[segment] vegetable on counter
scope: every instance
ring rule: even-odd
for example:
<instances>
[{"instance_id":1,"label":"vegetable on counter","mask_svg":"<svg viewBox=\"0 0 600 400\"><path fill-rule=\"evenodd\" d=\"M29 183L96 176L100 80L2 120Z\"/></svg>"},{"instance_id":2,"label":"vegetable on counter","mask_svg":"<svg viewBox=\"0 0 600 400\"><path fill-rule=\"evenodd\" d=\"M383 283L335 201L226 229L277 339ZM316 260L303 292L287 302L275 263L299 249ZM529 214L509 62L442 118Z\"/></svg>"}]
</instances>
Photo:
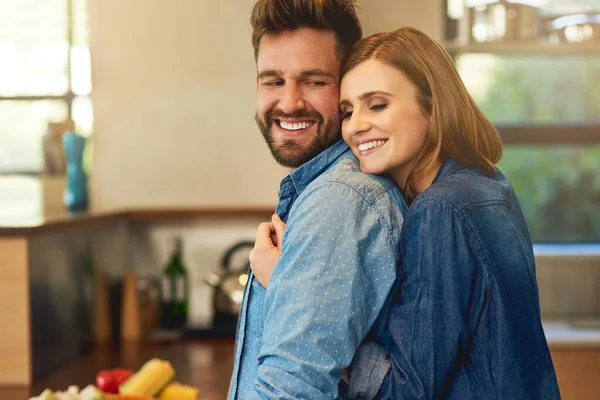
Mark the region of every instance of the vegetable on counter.
<instances>
[{"instance_id":1,"label":"vegetable on counter","mask_svg":"<svg viewBox=\"0 0 600 400\"><path fill-rule=\"evenodd\" d=\"M198 391L196 388L176 382L167 385L160 393L159 400L198 400Z\"/></svg>"},{"instance_id":2,"label":"vegetable on counter","mask_svg":"<svg viewBox=\"0 0 600 400\"><path fill-rule=\"evenodd\" d=\"M175 372L171 364L167 361L155 358L148 361L132 376L119 387L119 393L131 395L154 396L158 394L175 376Z\"/></svg>"},{"instance_id":3,"label":"vegetable on counter","mask_svg":"<svg viewBox=\"0 0 600 400\"><path fill-rule=\"evenodd\" d=\"M66 392L53 392L49 389L44 390L39 396L30 398L30 400L198 400L198 389L173 381L175 372L171 364L167 361L155 358L146 362L139 371L135 372L121 368L101 371L96 376L97 387L93 385L89 385L80 392L78 386L70 386Z\"/></svg>"},{"instance_id":4,"label":"vegetable on counter","mask_svg":"<svg viewBox=\"0 0 600 400\"><path fill-rule=\"evenodd\" d=\"M133 371L127 369L119 368L108 370L102 370L97 374L96 379L96 385L99 389L105 393L119 393L119 386L127 380L133 375Z\"/></svg>"},{"instance_id":5,"label":"vegetable on counter","mask_svg":"<svg viewBox=\"0 0 600 400\"><path fill-rule=\"evenodd\" d=\"M78 386L71 386L65 391L52 392L50 389L45 389L39 396L30 398L30 400L104 400L108 399L103 395L105 394L93 385L87 385L84 389L80 391Z\"/></svg>"}]
</instances>

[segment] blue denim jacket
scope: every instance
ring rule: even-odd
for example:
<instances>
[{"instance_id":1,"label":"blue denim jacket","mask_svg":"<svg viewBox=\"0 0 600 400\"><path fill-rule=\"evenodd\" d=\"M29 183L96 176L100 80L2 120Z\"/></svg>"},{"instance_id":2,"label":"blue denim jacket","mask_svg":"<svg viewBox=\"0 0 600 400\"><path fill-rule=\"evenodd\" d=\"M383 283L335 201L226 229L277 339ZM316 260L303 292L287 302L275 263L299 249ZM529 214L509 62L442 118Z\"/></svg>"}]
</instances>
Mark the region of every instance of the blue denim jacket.
<instances>
[{"instance_id":1,"label":"blue denim jacket","mask_svg":"<svg viewBox=\"0 0 600 400\"><path fill-rule=\"evenodd\" d=\"M343 369L349 365L359 345L369 331L378 339L382 337L394 291L399 263L400 231L406 207L400 192L392 182L384 178L361 173L357 161L345 143L340 141L291 173L281 182L277 212L287 224L281 256L266 290L251 273L247 284L239 320L234 363L229 399L334 399L342 395L338 390Z\"/></svg>"},{"instance_id":2,"label":"blue denim jacket","mask_svg":"<svg viewBox=\"0 0 600 400\"><path fill-rule=\"evenodd\" d=\"M534 257L530 236L518 201L510 183L499 170L492 180L474 170L463 168L451 159L442 165L431 187L418 196L407 212L401 238L402 271L399 278L400 286L388 321L393 344L386 344L373 340L360 347L350 370L349 397L359 399L378 397L382 399L539 400L561 399L550 354L541 323ZM380 365L389 365L388 372L371 373Z\"/></svg>"}]
</instances>

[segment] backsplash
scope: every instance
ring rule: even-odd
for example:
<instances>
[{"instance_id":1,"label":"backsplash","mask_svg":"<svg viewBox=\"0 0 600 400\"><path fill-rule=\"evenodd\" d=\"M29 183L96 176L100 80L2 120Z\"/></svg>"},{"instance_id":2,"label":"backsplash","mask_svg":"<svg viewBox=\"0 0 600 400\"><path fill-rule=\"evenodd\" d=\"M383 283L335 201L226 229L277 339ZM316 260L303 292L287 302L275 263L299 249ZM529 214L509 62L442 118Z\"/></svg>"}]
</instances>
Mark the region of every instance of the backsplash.
<instances>
[{"instance_id":1,"label":"backsplash","mask_svg":"<svg viewBox=\"0 0 600 400\"><path fill-rule=\"evenodd\" d=\"M131 222L129 228L128 263L142 276L159 276L173 249L175 237L182 237L184 246L184 258L189 272L192 291L190 295L190 321L195 324L203 324L212 318L212 289L204 282L204 278L210 271L218 266L225 249L242 240L254 240L257 225L264 220L257 218L240 218L232 219L214 218L182 222L178 221ZM552 319L579 318L600 318L600 254L589 253L585 255L546 255L536 255L537 276L540 298L540 305L543 318Z\"/></svg>"},{"instance_id":2,"label":"backsplash","mask_svg":"<svg viewBox=\"0 0 600 400\"><path fill-rule=\"evenodd\" d=\"M225 251L234 244L241 241L254 241L257 225L265 220L257 218L238 218L234 219L212 218L204 218L200 220L182 221L131 222L129 232L129 244L128 262L140 276L152 279L160 276L174 248L175 238L180 237L183 242L183 258L189 274L190 289L189 320L190 324L196 326L207 325L213 316L213 289L204 281L204 277L220 265L221 259ZM236 265L244 265L247 261L247 252L241 252L234 261Z\"/></svg>"},{"instance_id":3,"label":"backsplash","mask_svg":"<svg viewBox=\"0 0 600 400\"><path fill-rule=\"evenodd\" d=\"M600 255L577 255L561 256L557 255L547 256L536 256L537 272L537 278L540 296L540 305L543 318L552 319L575 318L600 318Z\"/></svg>"},{"instance_id":4,"label":"backsplash","mask_svg":"<svg viewBox=\"0 0 600 400\"><path fill-rule=\"evenodd\" d=\"M90 271L74 272L86 268L86 257L91 257L91 269L106 274L110 280L120 279L125 271L135 271L142 278L157 282L173 250L175 238L180 237L183 242L183 256L190 280L189 322L195 326L203 326L213 319L213 290L203 278L220 265L222 256L228 248L240 241L253 241L258 224L265 219L258 217L212 217L208 218L196 218L185 221L181 219L137 220L106 222L84 228L67 229L56 232L33 236L30 244L32 304L33 315L55 315L60 307L89 307L92 296ZM542 315L545 319L600 318L600 255L575 253L567 256L540 254L536 256L538 282ZM244 265L247 261L247 252L241 251L234 260L234 265ZM65 287L78 288L77 292L64 292ZM70 326L70 321L64 321L63 328Z\"/></svg>"}]
</instances>

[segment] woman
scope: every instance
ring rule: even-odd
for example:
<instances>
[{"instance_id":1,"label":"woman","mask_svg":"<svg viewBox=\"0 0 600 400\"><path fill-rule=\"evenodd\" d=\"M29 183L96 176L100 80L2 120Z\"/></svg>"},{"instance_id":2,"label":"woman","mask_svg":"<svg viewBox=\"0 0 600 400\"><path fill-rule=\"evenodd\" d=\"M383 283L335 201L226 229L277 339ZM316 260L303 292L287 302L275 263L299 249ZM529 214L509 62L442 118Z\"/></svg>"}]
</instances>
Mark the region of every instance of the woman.
<instances>
[{"instance_id":1,"label":"woman","mask_svg":"<svg viewBox=\"0 0 600 400\"><path fill-rule=\"evenodd\" d=\"M501 157L502 147L498 133L467 92L449 56L439 44L415 28L403 28L394 32L375 34L358 43L342 69L340 109L343 115L342 136L358 159L363 172L388 175L402 188L410 205L402 231L400 288L388 320L390 340L386 343L363 342L350 369L349 397L395 399L560 399L558 385L541 322L532 243L519 203L510 182L495 165ZM253 271L266 286L278 253L273 243L281 242L283 225L275 216L271 229L280 234L271 241L267 231L257 234L257 244L251 260ZM382 364L390 367L375 373Z\"/></svg>"}]
</instances>

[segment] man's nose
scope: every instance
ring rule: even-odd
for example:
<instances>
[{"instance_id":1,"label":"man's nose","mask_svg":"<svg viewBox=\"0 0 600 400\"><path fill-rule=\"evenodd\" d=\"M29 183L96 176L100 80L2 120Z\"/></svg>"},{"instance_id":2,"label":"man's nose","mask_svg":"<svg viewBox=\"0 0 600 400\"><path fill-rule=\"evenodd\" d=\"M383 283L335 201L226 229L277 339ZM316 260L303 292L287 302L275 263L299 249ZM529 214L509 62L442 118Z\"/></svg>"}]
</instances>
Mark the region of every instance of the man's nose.
<instances>
[{"instance_id":1,"label":"man's nose","mask_svg":"<svg viewBox=\"0 0 600 400\"><path fill-rule=\"evenodd\" d=\"M305 104L302 92L297 85L287 85L280 101L279 107L285 114L292 114L297 111L305 108Z\"/></svg>"}]
</instances>

